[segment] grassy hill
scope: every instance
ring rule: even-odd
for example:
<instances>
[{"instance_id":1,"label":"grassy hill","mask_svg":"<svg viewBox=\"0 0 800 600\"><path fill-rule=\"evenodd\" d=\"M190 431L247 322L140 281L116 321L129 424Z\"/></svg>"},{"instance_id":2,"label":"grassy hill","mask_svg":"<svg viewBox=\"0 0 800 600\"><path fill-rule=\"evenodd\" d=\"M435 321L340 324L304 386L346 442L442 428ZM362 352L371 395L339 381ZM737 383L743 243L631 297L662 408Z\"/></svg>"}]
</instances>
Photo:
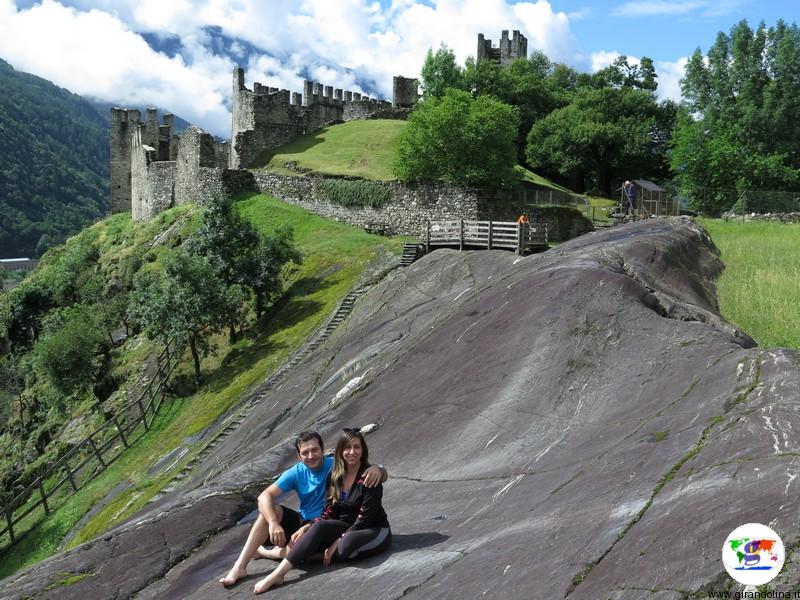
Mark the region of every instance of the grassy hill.
<instances>
[{"instance_id":1,"label":"grassy hill","mask_svg":"<svg viewBox=\"0 0 800 600\"><path fill-rule=\"evenodd\" d=\"M203 449L186 441L189 437L203 430L279 367L322 324L371 263L377 259L400 253L402 241L366 234L363 230L323 219L304 210L264 195L254 195L237 202L239 212L265 234L286 223L294 227L295 243L303 257L303 263L286 271L285 294L263 320L250 323L241 339L231 346L225 334L215 338L218 354L203 361L204 384L193 393L167 401L150 431L105 471L26 534L16 545L0 553L0 578L54 553L68 532L74 534L70 546L85 541L130 517L166 485L174 471L167 475L149 474L149 468L177 447L189 445L177 469ZM42 266L24 285L40 283L64 271L64 262L88 249L97 257L90 268L108 278L130 278L137 265L159 263L171 249L169 244L153 244L155 239L184 240L198 226L198 212L193 205L181 205L145 223L133 223L127 214L116 215L91 227L69 240L64 247L48 254ZM115 351L113 370L118 377L134 378L146 356L157 348L151 342L133 337ZM71 407L62 407L62 428L91 418L97 406L90 401ZM192 370L190 357L186 355L175 377L187 378ZM0 431L0 448L7 449L8 433ZM73 530L94 506L96 513ZM173 235L161 236L168 229Z\"/></svg>"},{"instance_id":2,"label":"grassy hill","mask_svg":"<svg viewBox=\"0 0 800 600\"><path fill-rule=\"evenodd\" d=\"M383 181L396 179L392 172L392 164L398 147L400 134L406 125L406 121L378 119L352 121L327 127L305 135L280 148L273 153L265 154L255 168L293 175L304 172L351 176ZM518 165L516 169L520 180L532 183L540 187L572 194L571 190Z\"/></svg>"},{"instance_id":3,"label":"grassy hill","mask_svg":"<svg viewBox=\"0 0 800 600\"><path fill-rule=\"evenodd\" d=\"M254 167L287 174L295 174L299 171L311 171L318 173L355 176L375 180L393 180L392 165L399 141L400 133L406 125L405 121L377 119L352 121L324 128L303 136L267 155Z\"/></svg>"}]
</instances>

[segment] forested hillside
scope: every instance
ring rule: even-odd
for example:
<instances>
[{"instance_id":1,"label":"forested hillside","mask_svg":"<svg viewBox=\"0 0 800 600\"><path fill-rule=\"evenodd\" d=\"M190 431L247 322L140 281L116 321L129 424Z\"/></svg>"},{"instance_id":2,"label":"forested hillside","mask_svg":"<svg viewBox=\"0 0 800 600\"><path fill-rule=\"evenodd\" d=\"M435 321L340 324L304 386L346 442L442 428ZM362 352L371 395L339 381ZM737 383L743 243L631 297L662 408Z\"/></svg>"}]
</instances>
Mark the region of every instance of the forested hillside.
<instances>
[{"instance_id":1,"label":"forested hillside","mask_svg":"<svg viewBox=\"0 0 800 600\"><path fill-rule=\"evenodd\" d=\"M18 71L0 59L0 157L0 257L41 255L48 247L61 242L98 217L108 212L109 159L107 125L90 102L41 78Z\"/></svg>"}]
</instances>

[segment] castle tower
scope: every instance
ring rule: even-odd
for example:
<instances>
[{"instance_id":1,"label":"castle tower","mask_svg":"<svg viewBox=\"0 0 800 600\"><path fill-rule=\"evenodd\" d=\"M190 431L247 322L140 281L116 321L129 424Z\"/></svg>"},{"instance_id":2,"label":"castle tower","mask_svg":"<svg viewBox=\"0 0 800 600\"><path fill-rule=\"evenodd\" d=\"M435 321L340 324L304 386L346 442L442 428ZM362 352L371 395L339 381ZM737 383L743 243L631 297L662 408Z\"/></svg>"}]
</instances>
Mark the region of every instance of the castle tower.
<instances>
[{"instance_id":1,"label":"castle tower","mask_svg":"<svg viewBox=\"0 0 800 600\"><path fill-rule=\"evenodd\" d=\"M244 70L237 66L233 71L232 119L231 145L229 157L229 167L233 169L237 169L242 167L240 158L236 149L236 143L237 135L248 130L253 130L255 126L255 118L253 110L253 104L251 96L255 92L250 92L246 89L244 81ZM256 85L253 89L257 89Z\"/></svg>"},{"instance_id":2,"label":"castle tower","mask_svg":"<svg viewBox=\"0 0 800 600\"><path fill-rule=\"evenodd\" d=\"M139 125L140 113L137 109L112 108L110 118L110 131L109 135L110 147L111 210L112 214L131 211L131 136L134 129Z\"/></svg>"},{"instance_id":3,"label":"castle tower","mask_svg":"<svg viewBox=\"0 0 800 600\"><path fill-rule=\"evenodd\" d=\"M396 108L410 108L414 106L418 99L418 79L408 78L400 76L393 76L393 97L392 106Z\"/></svg>"},{"instance_id":4,"label":"castle tower","mask_svg":"<svg viewBox=\"0 0 800 600\"><path fill-rule=\"evenodd\" d=\"M486 60L491 60L505 66L510 64L520 58L527 58L527 38L521 34L519 30L514 30L510 39L507 30L502 30L500 42L497 48L493 47L491 40L486 39L482 33L478 33L477 61Z\"/></svg>"}]
</instances>

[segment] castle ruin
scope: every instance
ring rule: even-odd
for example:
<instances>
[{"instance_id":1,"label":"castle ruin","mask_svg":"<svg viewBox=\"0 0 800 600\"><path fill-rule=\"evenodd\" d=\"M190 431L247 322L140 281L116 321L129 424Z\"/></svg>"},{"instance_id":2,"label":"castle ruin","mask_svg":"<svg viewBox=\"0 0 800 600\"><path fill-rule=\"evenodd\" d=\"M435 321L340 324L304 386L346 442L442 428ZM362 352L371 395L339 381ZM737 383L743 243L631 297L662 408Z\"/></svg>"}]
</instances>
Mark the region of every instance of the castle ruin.
<instances>
[{"instance_id":1,"label":"castle ruin","mask_svg":"<svg viewBox=\"0 0 800 600\"><path fill-rule=\"evenodd\" d=\"M174 205L192 201L201 203L219 195L229 196L252 188L252 174L245 170L266 153L274 150L300 136L332 124L359 119L376 118L404 119L418 98L418 80L395 76L393 83L394 98L392 103L306 80L302 94L255 83L252 91L244 87L244 69L236 68L233 73L233 93L231 143L220 141L192 125L178 137L172 130L172 115L164 115L164 124L158 124L155 109L148 109L146 121L140 123L140 111L133 109L112 108L110 126L111 172L111 199L112 213L131 211L135 221L147 219Z\"/></svg>"},{"instance_id":2,"label":"castle ruin","mask_svg":"<svg viewBox=\"0 0 800 600\"><path fill-rule=\"evenodd\" d=\"M483 60L491 60L503 66L507 66L519 58L527 59L527 38L521 34L519 30L513 30L511 39L509 39L508 30L502 30L499 46L496 48L492 46L492 41L485 38L482 33L478 33L477 58L476 62Z\"/></svg>"}]
</instances>

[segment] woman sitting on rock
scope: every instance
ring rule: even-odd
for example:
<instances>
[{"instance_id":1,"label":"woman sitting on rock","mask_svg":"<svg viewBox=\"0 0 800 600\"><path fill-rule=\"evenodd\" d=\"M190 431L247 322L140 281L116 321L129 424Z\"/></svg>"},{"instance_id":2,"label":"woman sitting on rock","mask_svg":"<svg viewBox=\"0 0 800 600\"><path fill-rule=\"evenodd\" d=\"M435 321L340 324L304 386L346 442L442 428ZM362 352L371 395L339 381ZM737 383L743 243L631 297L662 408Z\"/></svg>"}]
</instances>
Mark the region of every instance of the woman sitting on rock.
<instances>
[{"instance_id":1,"label":"woman sitting on rock","mask_svg":"<svg viewBox=\"0 0 800 600\"><path fill-rule=\"evenodd\" d=\"M324 552L323 563L327 566L336 560L345 560L371 556L387 550L391 544L391 532L385 511L382 506L382 484L372 488L365 487L362 474L369 467L367 446L363 436L358 429L345 429L336 446L334 457L335 462L328 480L328 494L322 515L311 524L304 525L293 537L293 545L287 555L273 572L255 585L254 593L261 593L274 586L282 583L287 572L316 553Z\"/></svg>"}]
</instances>

